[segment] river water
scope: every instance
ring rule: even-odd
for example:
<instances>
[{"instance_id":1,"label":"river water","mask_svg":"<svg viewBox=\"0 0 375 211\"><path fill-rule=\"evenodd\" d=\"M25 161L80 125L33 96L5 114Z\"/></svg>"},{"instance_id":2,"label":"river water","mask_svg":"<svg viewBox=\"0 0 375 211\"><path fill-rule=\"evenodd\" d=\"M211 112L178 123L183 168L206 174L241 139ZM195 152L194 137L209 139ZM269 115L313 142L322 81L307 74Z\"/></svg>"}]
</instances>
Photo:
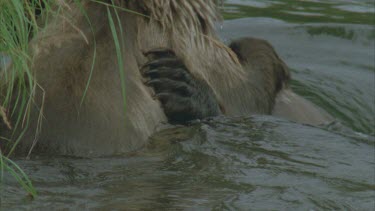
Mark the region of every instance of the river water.
<instances>
[{"instance_id":1,"label":"river water","mask_svg":"<svg viewBox=\"0 0 375 211\"><path fill-rule=\"evenodd\" d=\"M295 0L227 0L223 10L226 21L218 25L218 30L225 43L242 36L252 36L268 40L291 69L293 79L292 88L297 92L334 116L336 121L321 127L303 125L268 116L248 116L232 118L220 117L195 123L188 127L174 127L155 134L146 148L139 152L119 157L88 159L81 159L65 157L51 158L35 158L31 161L15 160L30 177L38 192L37 199L31 200L10 175L5 174L0 199L0 210L49 210L53 209L83 210L87 209L110 210L373 210L375 205L375 150L374 146L375 108L375 51L374 6L371 0L324 0L299 1Z\"/></svg>"}]
</instances>

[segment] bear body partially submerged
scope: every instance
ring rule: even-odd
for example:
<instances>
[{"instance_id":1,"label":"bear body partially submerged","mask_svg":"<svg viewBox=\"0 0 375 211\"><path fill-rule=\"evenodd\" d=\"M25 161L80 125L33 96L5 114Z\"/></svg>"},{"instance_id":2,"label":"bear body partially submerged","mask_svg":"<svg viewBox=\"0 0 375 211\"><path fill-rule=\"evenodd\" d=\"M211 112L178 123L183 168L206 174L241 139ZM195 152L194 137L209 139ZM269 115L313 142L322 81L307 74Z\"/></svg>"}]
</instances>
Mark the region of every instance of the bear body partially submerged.
<instances>
[{"instance_id":1,"label":"bear body partially submerged","mask_svg":"<svg viewBox=\"0 0 375 211\"><path fill-rule=\"evenodd\" d=\"M146 86L140 70L148 60L143 53L161 47L171 50L182 62L193 78L204 82L211 90L224 114L229 115L271 114L279 92L284 89L289 77L289 73L285 65L271 48L265 50L254 48L249 55L232 45L233 51L222 44L215 35L214 22L220 19L214 0L133 0L131 1L119 1L120 6L144 15L113 9L102 4L88 1L82 3L86 13L83 13L80 7L72 3L63 7L61 14L54 16L38 35L30 42L33 58L32 70L37 84L34 104L30 117L30 126L19 145L19 152L28 152L32 146L39 151L55 152L59 154L82 156L98 156L118 154L138 149L146 143L149 136L160 128L160 124L168 120L159 101L154 99L152 95L153 90ZM118 40L112 36L113 29L109 23L113 19ZM38 120L42 120L42 129L38 130ZM122 58L117 57L120 49ZM121 48L115 45L117 40ZM44 116L39 115L42 110ZM239 60L233 52L237 53Z\"/></svg>"},{"instance_id":2,"label":"bear body partially submerged","mask_svg":"<svg viewBox=\"0 0 375 211\"><path fill-rule=\"evenodd\" d=\"M264 113L270 114L291 120L296 122L313 125L318 125L330 122L334 119L330 115L302 97L294 93L289 87L290 77L290 73L286 64L281 60L272 46L266 40L246 37L248 38L241 38L232 42L229 47L235 52L239 59L244 70L248 72L248 79L251 83L256 85L260 91L258 95L264 97L263 104L264 102L263 108L267 109Z\"/></svg>"}]
</instances>

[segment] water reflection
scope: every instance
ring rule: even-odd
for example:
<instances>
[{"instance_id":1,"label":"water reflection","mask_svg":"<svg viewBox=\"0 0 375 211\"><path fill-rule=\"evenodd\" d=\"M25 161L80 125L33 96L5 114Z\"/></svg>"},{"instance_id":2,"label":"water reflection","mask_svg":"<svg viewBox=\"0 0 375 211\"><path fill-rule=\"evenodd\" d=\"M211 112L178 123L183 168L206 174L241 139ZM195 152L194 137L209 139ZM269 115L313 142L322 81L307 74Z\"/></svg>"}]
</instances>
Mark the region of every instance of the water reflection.
<instances>
[{"instance_id":1,"label":"water reflection","mask_svg":"<svg viewBox=\"0 0 375 211\"><path fill-rule=\"evenodd\" d=\"M375 18L373 14L375 10L374 2L363 0L349 3L346 1L314 1L288 0L278 1L272 0L266 1L248 0L244 1L236 0L226 0L228 10L224 9L224 17L227 19L232 19L246 17L269 17L297 23L314 23L318 22L323 23L343 23L374 24Z\"/></svg>"}]
</instances>

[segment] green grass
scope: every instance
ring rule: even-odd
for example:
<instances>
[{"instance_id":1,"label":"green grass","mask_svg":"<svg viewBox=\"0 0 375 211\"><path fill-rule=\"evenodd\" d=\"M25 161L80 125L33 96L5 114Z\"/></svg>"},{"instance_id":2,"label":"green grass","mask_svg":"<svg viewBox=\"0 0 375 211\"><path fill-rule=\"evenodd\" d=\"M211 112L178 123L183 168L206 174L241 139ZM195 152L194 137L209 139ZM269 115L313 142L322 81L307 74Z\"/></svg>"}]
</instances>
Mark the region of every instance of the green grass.
<instances>
[{"instance_id":1,"label":"green grass","mask_svg":"<svg viewBox=\"0 0 375 211\"><path fill-rule=\"evenodd\" d=\"M28 1L4 0L0 0L0 51L11 58L12 64L10 69L0 71L0 105L2 110L8 113L2 112L0 121L11 117L14 121L12 127L14 131L18 130L21 131L20 135L15 137L14 140L6 140L6 145L4 138L0 139L3 143L0 146L6 146L10 148L5 156L0 148L0 158L1 184L3 180L4 171L13 176L19 183L31 196L36 197L36 192L31 181L18 165L9 158L12 153L21 139L29 123L28 118L28 112L36 85L30 69L31 61L32 60L29 54L29 38L35 35L38 30L37 22L33 14L36 8L40 7L39 2L35 1L27 2ZM2 131L0 131L0 137L3 136ZM11 101L14 104L11 106Z\"/></svg>"},{"instance_id":2,"label":"green grass","mask_svg":"<svg viewBox=\"0 0 375 211\"><path fill-rule=\"evenodd\" d=\"M31 36L31 31L28 24L33 24L32 20L26 17L25 12L27 15L29 9L18 1L7 1L1 0L0 6L1 10L0 17L0 52L2 52L9 56L12 60L13 65L11 71L3 71L1 76L2 82L1 87L2 95L5 88L5 96L2 102L0 102L3 108L8 108L11 100L15 97L15 104L14 108L19 107L20 110L24 110L27 104L28 99L25 97L20 97L32 92L33 82L29 68L30 58L28 54L28 37ZM20 115L14 125L19 125L22 118ZM14 114L17 110L11 110L9 113ZM14 94L16 86L18 91L18 92Z\"/></svg>"},{"instance_id":3,"label":"green grass","mask_svg":"<svg viewBox=\"0 0 375 211\"><path fill-rule=\"evenodd\" d=\"M118 62L120 76L121 86L122 95L123 99L124 111L126 110L126 101L125 84L124 65L122 54L122 50L125 50L121 47L125 45L124 44L122 38L124 37L120 19L116 10L115 9L115 14L119 28L120 33L120 37L118 37L114 20L113 20L110 8L107 5L107 11L109 23L113 38L115 46L117 58L117 62Z\"/></svg>"},{"instance_id":4,"label":"green grass","mask_svg":"<svg viewBox=\"0 0 375 211\"><path fill-rule=\"evenodd\" d=\"M1 186L4 177L4 173L5 171L9 173L21 186L29 195L33 198L37 196L37 194L36 190L31 181L24 171L14 162L6 156L3 155L0 150L0 184Z\"/></svg>"},{"instance_id":5,"label":"green grass","mask_svg":"<svg viewBox=\"0 0 375 211\"><path fill-rule=\"evenodd\" d=\"M13 134L11 139L5 138L2 130L0 132L0 147L3 147L0 151L0 186L2 183L5 171L16 179L23 189L34 198L37 195L31 181L28 177L16 163L9 159L11 157L30 124L29 119L30 108L33 103L36 88L43 90L34 80L32 72L30 68L33 60L29 47L29 40L39 32L42 26L46 26L51 16L61 12L61 7L56 4L56 0L0 0L0 53L4 54L10 58L12 62L10 69L4 70L0 70L0 111L8 111L6 112L0 112L0 124L7 123L11 123L12 131L18 131L18 134ZM123 109L126 110L125 91L125 82L124 63L122 55L124 51L124 47L122 39L124 36L118 12L128 12L146 17L148 16L115 5L113 0L109 3L95 0L90 1L107 7L108 19L115 46L120 75L121 88L123 99ZM86 82L86 87L81 100L82 105L89 87L96 60L96 43L95 38L92 44L94 48L93 57L93 62L91 65L91 72ZM74 0L73 3L77 5L89 24L93 28L81 0ZM42 2L44 7L43 12L42 24L34 15L35 9L40 8ZM39 119L36 135L37 136L41 127L41 120ZM43 108L39 108L41 118ZM8 152L3 155L4 149Z\"/></svg>"}]
</instances>

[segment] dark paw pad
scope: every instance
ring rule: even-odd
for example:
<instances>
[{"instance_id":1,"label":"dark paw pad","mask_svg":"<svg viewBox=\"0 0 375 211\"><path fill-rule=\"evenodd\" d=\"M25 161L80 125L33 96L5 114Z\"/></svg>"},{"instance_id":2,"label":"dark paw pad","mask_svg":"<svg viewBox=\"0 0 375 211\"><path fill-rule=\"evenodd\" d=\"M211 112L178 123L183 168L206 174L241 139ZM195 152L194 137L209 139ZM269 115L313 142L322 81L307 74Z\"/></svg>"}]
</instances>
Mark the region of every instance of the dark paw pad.
<instances>
[{"instance_id":1,"label":"dark paw pad","mask_svg":"<svg viewBox=\"0 0 375 211\"><path fill-rule=\"evenodd\" d=\"M221 112L212 91L205 82L195 79L190 73L182 61L176 57L175 53L168 49L154 49L143 54L150 60L142 66L141 70L142 76L148 79L145 84L153 88L155 92L155 98L160 100L166 115L171 123L185 123L191 120L204 118L210 116L218 115Z\"/></svg>"}]
</instances>

